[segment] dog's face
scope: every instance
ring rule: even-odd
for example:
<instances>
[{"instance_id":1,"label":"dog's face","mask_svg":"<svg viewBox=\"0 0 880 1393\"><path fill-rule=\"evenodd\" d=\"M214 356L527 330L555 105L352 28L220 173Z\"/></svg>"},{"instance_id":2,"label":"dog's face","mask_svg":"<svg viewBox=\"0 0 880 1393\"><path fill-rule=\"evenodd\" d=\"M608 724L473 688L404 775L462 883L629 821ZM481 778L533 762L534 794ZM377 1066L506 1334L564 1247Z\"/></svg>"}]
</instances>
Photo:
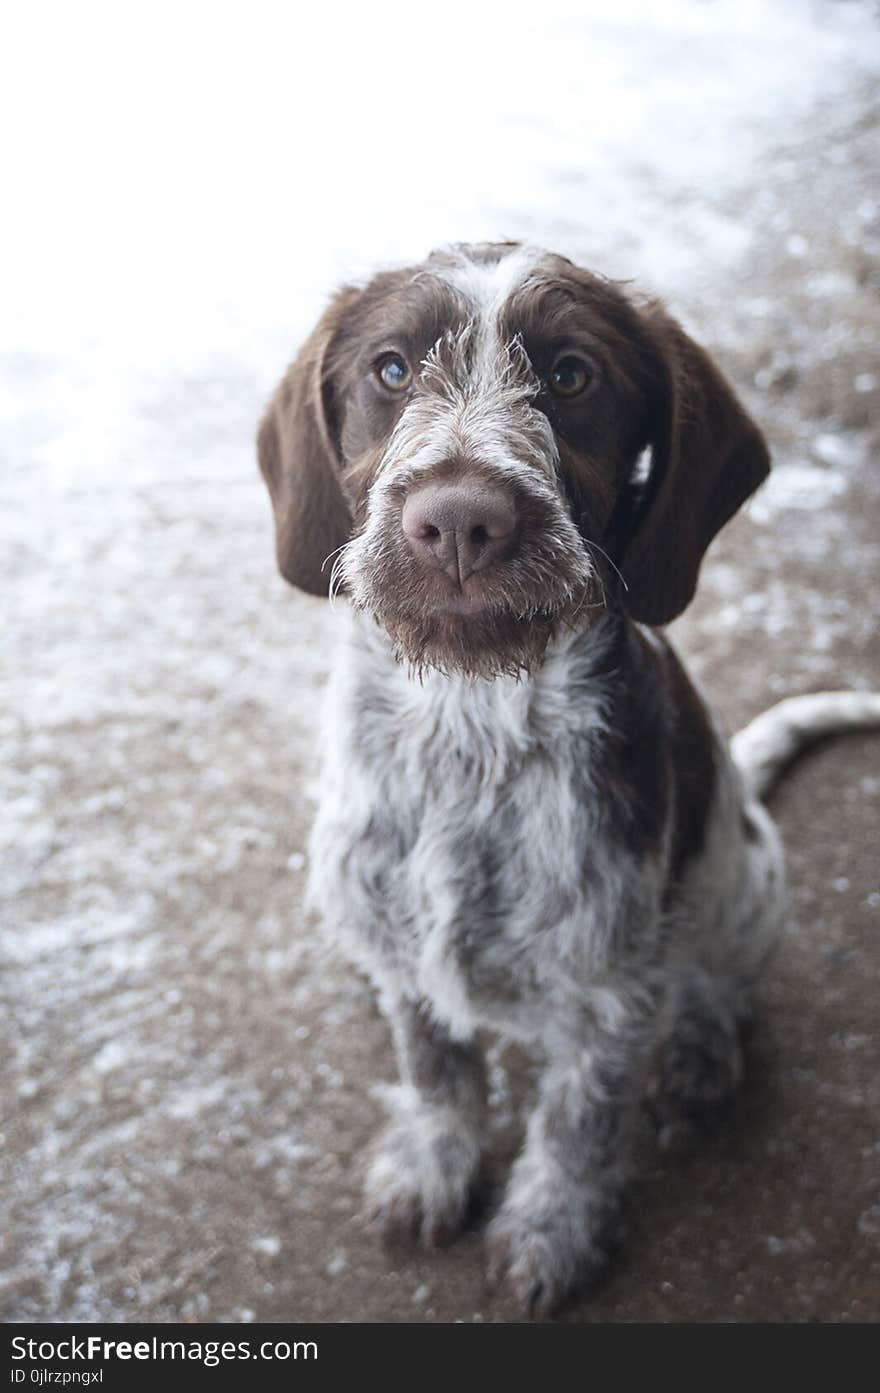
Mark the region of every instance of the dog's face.
<instances>
[{"instance_id":1,"label":"dog's face","mask_svg":"<svg viewBox=\"0 0 880 1393\"><path fill-rule=\"evenodd\" d=\"M702 555L712 536L763 478L768 466L763 440L705 354L655 305L640 307L613 285L553 255L506 244L457 249L433 255L423 266L379 275L363 290L343 290L331 305L281 386L260 428L259 459L275 506L279 566L291 582L317 594L341 587L386 629L401 660L482 677L531 669L541 662L549 638L563 625L588 621L598 606L620 602L646 622L665 622L689 602Z\"/></svg>"},{"instance_id":2,"label":"dog's face","mask_svg":"<svg viewBox=\"0 0 880 1393\"><path fill-rule=\"evenodd\" d=\"M637 333L636 317L622 299L593 281L587 286L565 262L517 250L488 249L469 257L438 256L419 272L390 277L369 289L353 311L333 357L341 415L342 480L352 504L355 533L336 559L332 578L385 627L405 661L478 675L527 669L538 663L554 630L602 602L602 583L590 540L603 538L624 468L639 452L643 358L631 346Z\"/></svg>"}]
</instances>

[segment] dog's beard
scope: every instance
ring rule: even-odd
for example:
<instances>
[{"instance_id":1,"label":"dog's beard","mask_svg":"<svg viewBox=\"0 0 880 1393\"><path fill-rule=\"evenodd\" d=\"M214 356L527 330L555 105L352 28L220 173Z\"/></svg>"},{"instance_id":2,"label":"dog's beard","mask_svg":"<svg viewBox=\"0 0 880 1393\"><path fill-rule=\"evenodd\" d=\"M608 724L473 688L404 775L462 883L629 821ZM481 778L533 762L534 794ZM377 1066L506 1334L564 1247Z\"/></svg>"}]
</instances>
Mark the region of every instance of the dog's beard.
<instances>
[{"instance_id":1,"label":"dog's beard","mask_svg":"<svg viewBox=\"0 0 880 1393\"><path fill-rule=\"evenodd\" d=\"M348 544L337 568L337 584L344 585L355 608L368 613L389 635L395 658L417 674L430 670L487 681L504 675L523 677L540 668L551 640L562 631L588 618L590 609L602 600L595 590L596 578L580 538L550 536L543 546L533 545L517 557L467 581L464 593L455 591L440 577L427 572L414 561L402 538L367 533Z\"/></svg>"},{"instance_id":2,"label":"dog's beard","mask_svg":"<svg viewBox=\"0 0 880 1393\"><path fill-rule=\"evenodd\" d=\"M395 658L417 675L429 670L475 679L491 680L504 675L523 677L540 667L548 645L560 626L561 619L551 611L539 611L527 619L501 611L469 616L428 611L424 613L400 615L373 615L382 625L391 640Z\"/></svg>"}]
</instances>

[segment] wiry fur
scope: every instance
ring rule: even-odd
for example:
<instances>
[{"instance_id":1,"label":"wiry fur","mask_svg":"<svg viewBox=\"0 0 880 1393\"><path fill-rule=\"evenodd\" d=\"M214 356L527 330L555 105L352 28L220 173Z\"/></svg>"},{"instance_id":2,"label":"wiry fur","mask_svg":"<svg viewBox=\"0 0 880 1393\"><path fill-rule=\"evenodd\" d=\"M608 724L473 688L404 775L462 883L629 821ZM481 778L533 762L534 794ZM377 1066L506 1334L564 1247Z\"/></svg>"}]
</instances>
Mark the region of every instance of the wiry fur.
<instances>
[{"instance_id":1,"label":"wiry fur","mask_svg":"<svg viewBox=\"0 0 880 1393\"><path fill-rule=\"evenodd\" d=\"M717 781L705 846L664 905L672 847L668 818L651 853L638 855L606 817L603 795L610 777L608 721L618 681L619 637L612 619L554 643L530 681L473 682L429 672L416 684L395 660L387 638L371 620L354 616L330 690L321 803L311 842L311 895L323 918L377 983L388 1015L428 1020L434 1038L370 1170L369 1202L392 1236L451 1237L464 1218L480 1165L473 1137L483 1117L470 1092L465 1107L431 1099L452 1057L483 1025L524 1041L544 1053L549 1065L523 1153L490 1234L495 1272L504 1267L524 1304L547 1310L585 1273L602 1269L616 1209L630 1166L630 1145L640 1102L650 1093L663 1093L681 1107L716 1102L740 1077L738 1026L748 1011L751 990L777 934L783 907L783 861L776 832L760 806L751 806L745 832L739 779L722 742L716 743ZM704 1077L707 1039L724 1053L708 1088ZM405 1079L411 1046L397 1038ZM658 650L658 679L668 654Z\"/></svg>"},{"instance_id":2,"label":"wiry fur","mask_svg":"<svg viewBox=\"0 0 880 1393\"><path fill-rule=\"evenodd\" d=\"M603 1269L615 1239L641 1105L649 1098L661 1116L719 1104L740 1081L740 1029L784 916L784 858L774 824L754 797L802 733L877 720L878 698L809 698L742 734L731 753L665 639L632 617L670 617L688 601L707 542L767 470L763 442L708 359L669 320L637 314L620 294L557 259L506 248L480 248L442 255L418 271L380 278L312 340L262 426L260 459L274 495L281 565L315 590L322 582L312 533L300 535L306 556L286 556L299 517L307 515L292 440L289 400L309 400L309 471L332 470L333 525L319 532L322 555L340 549L333 580L352 599L327 699L320 803L310 844L310 900L329 928L374 979L393 1029L402 1083L386 1093L390 1117L368 1167L367 1201L386 1238L445 1243L464 1225L480 1178L487 1094L476 1032L485 1027L528 1043L545 1063L524 1144L488 1233L490 1269L529 1311L546 1311ZM458 592L407 547L399 519L411 488L464 475L501 482L515 502L521 530L512 553ZM569 416L548 401L541 381L542 343L582 332L597 365L597 391ZM422 356L407 400L384 401L368 377L375 352L396 334ZM351 512L347 535L337 540L342 493ZM680 516L680 532L663 535L662 520ZM321 362L310 399L305 375Z\"/></svg>"},{"instance_id":3,"label":"wiry fur","mask_svg":"<svg viewBox=\"0 0 880 1393\"><path fill-rule=\"evenodd\" d=\"M374 615L393 640L396 656L417 672L432 668L483 678L530 671L541 662L548 641L590 601L593 571L585 546L560 496L558 450L549 421L532 403L539 389L521 346L490 335L477 321L438 339L423 362L419 380L377 466L363 524L335 559L331 592L344 587L357 607ZM438 616L438 579L418 566L397 523L407 495L421 480L449 477L463 461L470 476L503 479L528 522L524 543L514 563L482 583L479 614L471 614L466 629L459 614Z\"/></svg>"}]
</instances>

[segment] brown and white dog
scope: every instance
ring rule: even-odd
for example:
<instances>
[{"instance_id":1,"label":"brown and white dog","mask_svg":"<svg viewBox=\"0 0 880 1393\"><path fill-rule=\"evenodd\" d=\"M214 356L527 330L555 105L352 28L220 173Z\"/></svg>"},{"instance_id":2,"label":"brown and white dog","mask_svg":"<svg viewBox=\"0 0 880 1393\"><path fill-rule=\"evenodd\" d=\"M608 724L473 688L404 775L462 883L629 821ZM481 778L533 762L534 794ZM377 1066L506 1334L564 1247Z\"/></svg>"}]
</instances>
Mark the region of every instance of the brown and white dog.
<instances>
[{"instance_id":1,"label":"brown and white dog","mask_svg":"<svg viewBox=\"0 0 880 1393\"><path fill-rule=\"evenodd\" d=\"M393 1029L402 1077L367 1177L368 1200L387 1238L449 1241L466 1221L486 1138L486 1090L476 1031L484 1026L534 1046L544 1063L538 1097L502 1202L489 1227L490 1269L529 1311L547 1311L605 1265L632 1156L636 1120L646 1096L683 1110L721 1102L741 1076L739 1031L784 914L783 856L775 828L757 799L783 761L814 734L880 721L880 697L838 693L783 702L728 745L660 632L692 599L702 557L714 535L766 477L769 464L765 441L709 358L662 309L555 255L505 244L455 248L337 294L277 391L259 430L259 459L275 511L278 566L290 583L316 595L344 591L350 602L328 707L320 805L311 843L310 895L330 928L374 978Z\"/></svg>"}]
</instances>

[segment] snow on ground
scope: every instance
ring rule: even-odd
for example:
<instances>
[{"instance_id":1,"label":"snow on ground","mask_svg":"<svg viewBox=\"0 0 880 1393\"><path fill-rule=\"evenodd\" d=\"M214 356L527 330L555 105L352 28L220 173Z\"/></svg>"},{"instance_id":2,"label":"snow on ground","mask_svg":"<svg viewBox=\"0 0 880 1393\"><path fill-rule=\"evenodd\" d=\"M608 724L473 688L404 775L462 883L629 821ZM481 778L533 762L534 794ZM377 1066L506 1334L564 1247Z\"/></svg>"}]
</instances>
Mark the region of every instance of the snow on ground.
<instances>
[{"instance_id":1,"label":"snow on ground","mask_svg":"<svg viewBox=\"0 0 880 1393\"><path fill-rule=\"evenodd\" d=\"M4 652L0 688L2 1051L0 1309L8 1319L504 1318L484 1297L475 1240L448 1259L391 1265L357 1223L359 1158L379 1112L368 1083L391 1072L386 1035L359 980L325 957L300 909L315 723L333 636L324 607L287 592L273 572L267 503L255 473L253 434L261 405L333 285L389 260L416 259L442 241L514 236L550 246L657 291L719 355L769 432L778 463L770 483L714 550L699 600L677 632L697 671L732 722L781 693L825 685L880 685L872 589L878 573L878 211L874 92L880 61L874 5L786 0L619 0L613 7L562 0L544 13L516 3L425 10L330 6L303 16L291 5L20 6L0 61L6 204L0 318ZM685 1175L659 1170L643 1196L649 1216L635 1255L605 1295L573 1318L876 1318L880 1157L877 1029L877 743L826 751L779 799L795 881L793 941L767 990L773 1026L758 1055L768 1074L737 1122ZM502 1136L522 1071L496 1048L492 1076Z\"/></svg>"}]
</instances>

